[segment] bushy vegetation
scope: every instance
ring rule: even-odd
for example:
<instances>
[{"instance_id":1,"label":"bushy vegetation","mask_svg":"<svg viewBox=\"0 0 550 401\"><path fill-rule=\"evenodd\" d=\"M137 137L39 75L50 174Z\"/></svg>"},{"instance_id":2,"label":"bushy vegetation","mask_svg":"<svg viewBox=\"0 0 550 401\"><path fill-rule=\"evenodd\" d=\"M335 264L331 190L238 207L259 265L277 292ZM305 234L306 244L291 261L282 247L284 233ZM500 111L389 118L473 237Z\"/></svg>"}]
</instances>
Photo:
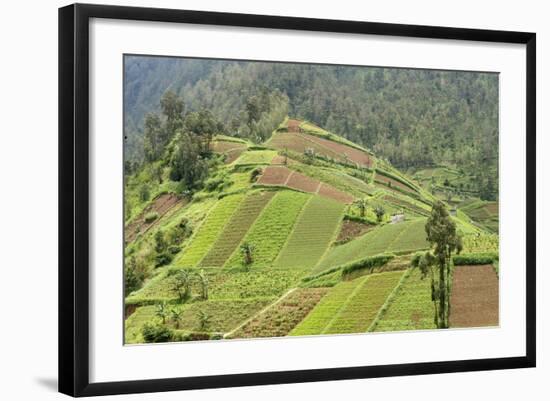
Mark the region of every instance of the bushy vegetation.
<instances>
[{"instance_id":1,"label":"bushy vegetation","mask_svg":"<svg viewBox=\"0 0 550 401\"><path fill-rule=\"evenodd\" d=\"M476 254L466 254L456 255L452 258L454 265L474 265L493 264L493 262L498 261L498 253L478 253Z\"/></svg>"},{"instance_id":2,"label":"bushy vegetation","mask_svg":"<svg viewBox=\"0 0 550 401\"><path fill-rule=\"evenodd\" d=\"M376 267L383 266L395 257L395 255L389 254L379 255L358 260L341 266L342 274L344 277L358 271L363 270L371 270Z\"/></svg>"}]
</instances>

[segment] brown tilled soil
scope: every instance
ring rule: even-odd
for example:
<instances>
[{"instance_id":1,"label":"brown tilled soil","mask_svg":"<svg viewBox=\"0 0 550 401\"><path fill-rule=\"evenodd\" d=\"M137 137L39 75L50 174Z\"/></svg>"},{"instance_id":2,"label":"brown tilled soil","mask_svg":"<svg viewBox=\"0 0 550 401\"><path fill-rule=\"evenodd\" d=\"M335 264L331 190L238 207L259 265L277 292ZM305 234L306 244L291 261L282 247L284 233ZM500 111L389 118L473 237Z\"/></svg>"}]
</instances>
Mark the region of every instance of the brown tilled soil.
<instances>
[{"instance_id":1,"label":"brown tilled soil","mask_svg":"<svg viewBox=\"0 0 550 401\"><path fill-rule=\"evenodd\" d=\"M414 192L414 190L400 182L391 178L378 174L375 178L375 183L379 184L382 187L384 187L388 189L396 189L398 188L405 191L410 192Z\"/></svg>"},{"instance_id":2,"label":"brown tilled soil","mask_svg":"<svg viewBox=\"0 0 550 401\"><path fill-rule=\"evenodd\" d=\"M493 203L488 203L485 207L488 212L492 215L498 215L499 213L499 204L496 202L491 202Z\"/></svg>"},{"instance_id":3,"label":"brown tilled soil","mask_svg":"<svg viewBox=\"0 0 550 401\"><path fill-rule=\"evenodd\" d=\"M312 135L303 134L307 139L316 143L324 147L329 149L335 153L339 155L339 160L345 160L344 153L349 158L347 159L362 166L370 167L371 163L370 158L368 154L362 151L343 144L339 143Z\"/></svg>"},{"instance_id":4,"label":"brown tilled soil","mask_svg":"<svg viewBox=\"0 0 550 401\"><path fill-rule=\"evenodd\" d=\"M498 326L499 322L499 285L498 278L492 265L469 265L467 266L456 266L453 275L453 283L450 302L450 327L473 327Z\"/></svg>"},{"instance_id":5,"label":"brown tilled soil","mask_svg":"<svg viewBox=\"0 0 550 401\"><path fill-rule=\"evenodd\" d=\"M257 183L265 185L284 185L292 171L287 168L283 166L269 166L264 169L262 176L258 179Z\"/></svg>"},{"instance_id":6,"label":"brown tilled soil","mask_svg":"<svg viewBox=\"0 0 550 401\"><path fill-rule=\"evenodd\" d=\"M162 194L152 201L142 212L142 213L126 226L124 231L125 235L125 242L128 243L132 242L138 235L145 232L156 224L160 219L164 215L177 205L179 204L184 205L188 201L184 198L182 198L175 194ZM145 216L148 214L154 212L158 213L158 217L150 223L145 223Z\"/></svg>"},{"instance_id":7,"label":"brown tilled soil","mask_svg":"<svg viewBox=\"0 0 550 401\"><path fill-rule=\"evenodd\" d=\"M333 187L327 184L322 183L318 191L319 195L333 199L342 203L351 203L354 201L354 197L347 193L340 191Z\"/></svg>"},{"instance_id":8,"label":"brown tilled soil","mask_svg":"<svg viewBox=\"0 0 550 401\"><path fill-rule=\"evenodd\" d=\"M217 153L223 153L227 152L231 150L240 149L245 149L246 145L240 143L225 141L215 141L210 144L211 150Z\"/></svg>"},{"instance_id":9,"label":"brown tilled soil","mask_svg":"<svg viewBox=\"0 0 550 401\"><path fill-rule=\"evenodd\" d=\"M291 170L284 166L272 165L265 168L257 183L265 185L280 185L310 193L318 193L320 196L327 197L342 203L351 203L355 199L350 195L340 191L327 184L321 182L303 174Z\"/></svg>"},{"instance_id":10,"label":"brown tilled soil","mask_svg":"<svg viewBox=\"0 0 550 401\"><path fill-rule=\"evenodd\" d=\"M296 153L303 154L307 148L313 148L316 154L325 155L337 160L344 161L339 154L308 139L305 135L296 133L275 133L268 143L268 145L273 148L281 150L287 149Z\"/></svg>"},{"instance_id":11,"label":"brown tilled soil","mask_svg":"<svg viewBox=\"0 0 550 401\"><path fill-rule=\"evenodd\" d=\"M337 241L348 241L358 237L364 234L374 227L364 223L353 221L348 220L344 220L340 231L337 238Z\"/></svg>"},{"instance_id":12,"label":"brown tilled soil","mask_svg":"<svg viewBox=\"0 0 550 401\"><path fill-rule=\"evenodd\" d=\"M242 148L237 148L230 150L226 152L225 153L226 156L224 162L225 164L229 164L238 159L241 154L246 150L246 146Z\"/></svg>"},{"instance_id":13,"label":"brown tilled soil","mask_svg":"<svg viewBox=\"0 0 550 401\"><path fill-rule=\"evenodd\" d=\"M300 121L291 119L288 122L288 132L291 133L299 133L300 131L299 124L300 126Z\"/></svg>"},{"instance_id":14,"label":"brown tilled soil","mask_svg":"<svg viewBox=\"0 0 550 401\"><path fill-rule=\"evenodd\" d=\"M285 157L281 155L275 155L271 161L271 165L284 165L285 163ZM287 164L289 160L287 157Z\"/></svg>"},{"instance_id":15,"label":"brown tilled soil","mask_svg":"<svg viewBox=\"0 0 550 401\"><path fill-rule=\"evenodd\" d=\"M316 193L320 185L320 181L319 181L297 172L294 172L288 181L286 185L291 188L296 189L303 191L312 193Z\"/></svg>"}]
</instances>

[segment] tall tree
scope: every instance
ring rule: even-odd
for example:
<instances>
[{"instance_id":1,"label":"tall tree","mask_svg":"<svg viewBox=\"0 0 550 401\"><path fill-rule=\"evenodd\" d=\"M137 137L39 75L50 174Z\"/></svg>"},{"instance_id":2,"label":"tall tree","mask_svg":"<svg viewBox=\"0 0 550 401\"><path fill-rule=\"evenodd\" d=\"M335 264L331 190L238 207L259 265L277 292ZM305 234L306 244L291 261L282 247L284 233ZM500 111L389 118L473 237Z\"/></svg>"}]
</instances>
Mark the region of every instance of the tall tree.
<instances>
[{"instance_id":1,"label":"tall tree","mask_svg":"<svg viewBox=\"0 0 550 401\"><path fill-rule=\"evenodd\" d=\"M181 181L187 189L191 190L201 186L208 173L208 165L205 159L201 156L202 146L201 142L193 134L187 133L177 135L174 141L174 145L169 163L171 168L170 173L170 179L174 181Z\"/></svg>"},{"instance_id":2,"label":"tall tree","mask_svg":"<svg viewBox=\"0 0 550 401\"><path fill-rule=\"evenodd\" d=\"M162 112L166 117L166 130L167 136L166 140L169 140L176 132L182 128L183 124L184 103L182 99L178 96L171 90L167 90L163 95L160 101L161 108Z\"/></svg>"},{"instance_id":3,"label":"tall tree","mask_svg":"<svg viewBox=\"0 0 550 401\"><path fill-rule=\"evenodd\" d=\"M462 241L460 236L457 232L455 223L452 220L443 202L439 201L433 205L432 210L425 227L427 240L430 244L432 249L416 260L415 264L421 269L423 277L430 275L431 282L432 300L434 304L434 322L438 328L449 328L450 300L450 286L451 260L453 252L460 253L462 249Z\"/></svg>"}]
</instances>

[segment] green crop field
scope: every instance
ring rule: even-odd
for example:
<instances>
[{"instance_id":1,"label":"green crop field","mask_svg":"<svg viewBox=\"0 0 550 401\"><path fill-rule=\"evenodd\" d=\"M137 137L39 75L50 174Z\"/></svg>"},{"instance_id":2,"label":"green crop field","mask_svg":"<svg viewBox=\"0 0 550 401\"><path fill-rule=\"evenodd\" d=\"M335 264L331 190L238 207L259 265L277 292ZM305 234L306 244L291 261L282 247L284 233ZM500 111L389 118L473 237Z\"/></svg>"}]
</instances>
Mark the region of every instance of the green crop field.
<instances>
[{"instance_id":1,"label":"green crop field","mask_svg":"<svg viewBox=\"0 0 550 401\"><path fill-rule=\"evenodd\" d=\"M254 262L249 267L267 266L271 265L281 250L290 234L298 216L310 196L302 193L291 191L280 191L273 198L263 211L249 231L243 241L255 246ZM242 257L238 248L226 263L226 266L240 266L242 263Z\"/></svg>"},{"instance_id":2,"label":"green crop field","mask_svg":"<svg viewBox=\"0 0 550 401\"><path fill-rule=\"evenodd\" d=\"M293 335L355 333L366 332L388 296L398 283L403 274L402 270L394 272L378 273L358 278L352 281L340 283L331 290L314 310L300 324L292 333Z\"/></svg>"},{"instance_id":3,"label":"green crop field","mask_svg":"<svg viewBox=\"0 0 550 401\"><path fill-rule=\"evenodd\" d=\"M388 224L370 231L361 237L342 245L337 246L331 249L315 270L318 272L356 260L365 257L387 252L391 253L412 252L416 250L428 248L428 244L425 239L424 227L426 219L416 219L414 220L392 224Z\"/></svg>"},{"instance_id":4,"label":"green crop field","mask_svg":"<svg viewBox=\"0 0 550 401\"><path fill-rule=\"evenodd\" d=\"M259 150L255 151L247 151L242 154L235 162L236 165L245 165L266 164L270 164L274 156L276 156L277 152L272 150Z\"/></svg>"},{"instance_id":5,"label":"green crop field","mask_svg":"<svg viewBox=\"0 0 550 401\"><path fill-rule=\"evenodd\" d=\"M237 248L246 233L264 207L270 200L274 194L273 192L257 192L250 195L243 201L227 223L218 238L204 258L201 260L200 265L208 267L215 266L223 266L225 262Z\"/></svg>"},{"instance_id":6,"label":"green crop field","mask_svg":"<svg viewBox=\"0 0 550 401\"><path fill-rule=\"evenodd\" d=\"M306 204L300 215L297 219L296 224L284 247L275 262L275 266L280 267L293 267L301 269L309 269L316 265L317 261L320 259L335 236L344 211L344 205L334 201L317 196L313 196Z\"/></svg>"},{"instance_id":7,"label":"green crop field","mask_svg":"<svg viewBox=\"0 0 550 401\"><path fill-rule=\"evenodd\" d=\"M315 306L319 301L327 292L328 288L302 288L293 291L261 314L253 319L230 335L231 338L279 337L287 335Z\"/></svg>"},{"instance_id":8,"label":"green crop field","mask_svg":"<svg viewBox=\"0 0 550 401\"><path fill-rule=\"evenodd\" d=\"M264 299L262 300L233 300L211 301L196 302L187 304L171 306L167 310L177 309L181 311L181 316L178 324L168 317L165 322L171 329L193 332L201 332L206 330L210 332L224 333L243 322L269 304L271 300ZM126 320L125 327L126 343L139 343L144 341L141 335L141 329L146 322L156 321L160 321L159 317L155 316L156 310L156 306L144 306L139 308ZM206 327L200 327L199 313L205 313L208 317L208 323Z\"/></svg>"},{"instance_id":9,"label":"green crop field","mask_svg":"<svg viewBox=\"0 0 550 401\"><path fill-rule=\"evenodd\" d=\"M409 271L407 276L395 293L395 297L390 301L386 311L382 314L372 331L398 331L407 330L430 329L435 328L434 319L434 307L431 301L431 291L429 278L422 279L421 274L419 269L414 269Z\"/></svg>"},{"instance_id":10,"label":"green crop field","mask_svg":"<svg viewBox=\"0 0 550 401\"><path fill-rule=\"evenodd\" d=\"M297 287L304 275L304 271L293 269L262 269L261 274L254 270L245 271L214 268L204 269L209 281L209 298L213 300L255 298L269 298L282 295L288 289ZM178 298L174 289L175 279L178 269L173 268L162 272L147 283L144 287L127 297L126 302L130 304L150 304L164 301L171 302L176 302ZM193 280L190 294L194 297L200 295L200 287L197 280ZM192 275L200 270L191 270Z\"/></svg>"},{"instance_id":11,"label":"green crop field","mask_svg":"<svg viewBox=\"0 0 550 401\"><path fill-rule=\"evenodd\" d=\"M212 246L214 242L218 237L221 231L229 220L243 199L245 195L239 194L225 197L219 201L203 222L196 234L186 249L182 251L179 258L177 258L174 264L178 266L187 267L195 266L206 254Z\"/></svg>"}]
</instances>

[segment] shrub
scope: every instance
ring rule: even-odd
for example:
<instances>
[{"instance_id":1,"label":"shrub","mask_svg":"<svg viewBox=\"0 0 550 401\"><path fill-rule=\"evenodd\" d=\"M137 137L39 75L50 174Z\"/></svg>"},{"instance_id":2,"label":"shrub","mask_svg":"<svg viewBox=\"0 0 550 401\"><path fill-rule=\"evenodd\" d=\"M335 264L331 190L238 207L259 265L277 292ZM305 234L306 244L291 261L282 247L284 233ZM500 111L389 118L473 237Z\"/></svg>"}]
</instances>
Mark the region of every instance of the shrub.
<instances>
[{"instance_id":1,"label":"shrub","mask_svg":"<svg viewBox=\"0 0 550 401\"><path fill-rule=\"evenodd\" d=\"M348 275L356 271L366 269L372 269L384 265L396 256L392 254L382 254L384 255L379 255L365 258L352 262L346 264L341 266L342 270L342 276Z\"/></svg>"},{"instance_id":2,"label":"shrub","mask_svg":"<svg viewBox=\"0 0 550 401\"><path fill-rule=\"evenodd\" d=\"M172 245L168 247L168 253L172 255L175 255L181 251L181 247L179 246Z\"/></svg>"},{"instance_id":3,"label":"shrub","mask_svg":"<svg viewBox=\"0 0 550 401\"><path fill-rule=\"evenodd\" d=\"M148 224L152 222L158 218L159 216L160 215L156 212L149 212L151 213L146 214L144 218L145 222L146 223Z\"/></svg>"},{"instance_id":4,"label":"shrub","mask_svg":"<svg viewBox=\"0 0 550 401\"><path fill-rule=\"evenodd\" d=\"M255 168L255 169L251 171L250 176L250 182L256 182L256 181L258 177L262 172L262 169L260 168Z\"/></svg>"},{"instance_id":5,"label":"shrub","mask_svg":"<svg viewBox=\"0 0 550 401\"><path fill-rule=\"evenodd\" d=\"M163 325L158 324L146 323L142 329L142 335L146 343L157 343L168 342L172 340L173 334L171 330L167 327Z\"/></svg>"},{"instance_id":6,"label":"shrub","mask_svg":"<svg viewBox=\"0 0 550 401\"><path fill-rule=\"evenodd\" d=\"M155 258L155 267L158 267L166 265L172 262L173 258L173 254L169 252L164 252L157 254Z\"/></svg>"},{"instance_id":7,"label":"shrub","mask_svg":"<svg viewBox=\"0 0 550 401\"><path fill-rule=\"evenodd\" d=\"M498 253L479 253L477 254L470 254L456 255L453 257L453 261L454 265L471 265L492 264L496 260L498 260Z\"/></svg>"}]
</instances>

